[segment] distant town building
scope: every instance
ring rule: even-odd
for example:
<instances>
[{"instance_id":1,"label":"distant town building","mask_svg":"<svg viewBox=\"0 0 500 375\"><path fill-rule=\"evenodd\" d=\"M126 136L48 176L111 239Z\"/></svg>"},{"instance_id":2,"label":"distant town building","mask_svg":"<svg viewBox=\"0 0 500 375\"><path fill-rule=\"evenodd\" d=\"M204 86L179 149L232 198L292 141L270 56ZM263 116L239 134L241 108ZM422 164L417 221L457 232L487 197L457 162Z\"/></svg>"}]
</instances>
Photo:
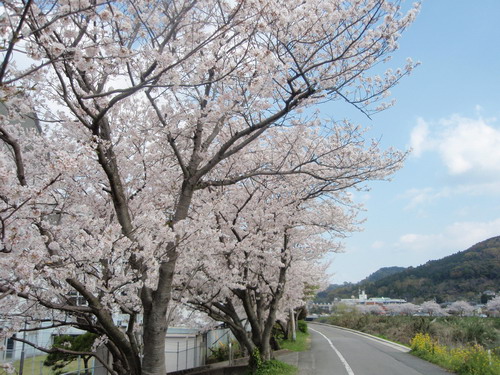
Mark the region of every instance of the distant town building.
<instances>
[{"instance_id":1,"label":"distant town building","mask_svg":"<svg viewBox=\"0 0 500 375\"><path fill-rule=\"evenodd\" d=\"M337 299L332 303L316 303L312 301L308 301L307 307L309 312L322 313L331 313L333 309L336 304L357 305L380 305L382 306L394 304L403 304L408 302L404 299L396 299L384 297L375 297L369 298L364 290L360 290L357 299L353 296L348 299Z\"/></svg>"},{"instance_id":2,"label":"distant town building","mask_svg":"<svg viewBox=\"0 0 500 375\"><path fill-rule=\"evenodd\" d=\"M351 305L378 305L401 304L408 302L404 299L396 299L384 297L376 297L368 298L367 294L366 294L365 290L360 290L359 293L358 298L342 299L341 298L340 303Z\"/></svg>"}]
</instances>

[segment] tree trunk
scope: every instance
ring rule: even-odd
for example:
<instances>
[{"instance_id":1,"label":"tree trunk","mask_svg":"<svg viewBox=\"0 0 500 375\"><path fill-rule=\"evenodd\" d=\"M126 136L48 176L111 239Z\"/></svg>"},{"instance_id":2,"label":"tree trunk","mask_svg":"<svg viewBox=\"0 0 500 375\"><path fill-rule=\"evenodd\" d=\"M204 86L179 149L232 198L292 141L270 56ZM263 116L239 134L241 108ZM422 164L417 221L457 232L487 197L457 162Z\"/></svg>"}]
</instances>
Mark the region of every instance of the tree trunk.
<instances>
[{"instance_id":1,"label":"tree trunk","mask_svg":"<svg viewBox=\"0 0 500 375\"><path fill-rule=\"evenodd\" d=\"M143 350L142 375L166 375L165 340L166 333L168 326L167 313L171 298L172 287L178 255L175 243L169 243L167 253L168 259L160 265L159 280L155 291L143 289L141 297L144 307ZM193 184L184 182L176 212L173 219L172 225L186 218L194 191Z\"/></svg>"},{"instance_id":2,"label":"tree trunk","mask_svg":"<svg viewBox=\"0 0 500 375\"><path fill-rule=\"evenodd\" d=\"M252 372L262 365L262 363L271 360L271 354L270 335L268 334L266 335L262 330L263 334L260 337L258 346L254 342L250 343L253 345L253 349L250 353L249 362L249 367ZM251 341L255 341L255 337L254 339Z\"/></svg>"},{"instance_id":3,"label":"tree trunk","mask_svg":"<svg viewBox=\"0 0 500 375\"><path fill-rule=\"evenodd\" d=\"M256 347L245 331L244 329L236 329L231 325L230 324L230 329L233 334L240 345L241 347L245 349L249 356L252 354Z\"/></svg>"},{"instance_id":4,"label":"tree trunk","mask_svg":"<svg viewBox=\"0 0 500 375\"><path fill-rule=\"evenodd\" d=\"M166 375L165 352L165 338L167 326L165 314L161 311L162 309L155 308L154 311L149 312L148 316L144 315L144 328L143 332L144 352L142 367L142 375Z\"/></svg>"},{"instance_id":5,"label":"tree trunk","mask_svg":"<svg viewBox=\"0 0 500 375\"><path fill-rule=\"evenodd\" d=\"M263 337L261 342L260 349L261 358L263 362L268 361L271 359L271 351L270 340L271 336L272 335L268 334Z\"/></svg>"},{"instance_id":6,"label":"tree trunk","mask_svg":"<svg viewBox=\"0 0 500 375\"><path fill-rule=\"evenodd\" d=\"M89 361L91 357L89 356L83 356L82 359L83 359L84 367L84 375L88 375L90 374L89 369Z\"/></svg>"},{"instance_id":7,"label":"tree trunk","mask_svg":"<svg viewBox=\"0 0 500 375\"><path fill-rule=\"evenodd\" d=\"M280 329L284 339L287 340L289 339L289 322L287 321L284 322L280 320L275 321L278 325Z\"/></svg>"},{"instance_id":8,"label":"tree trunk","mask_svg":"<svg viewBox=\"0 0 500 375\"><path fill-rule=\"evenodd\" d=\"M167 312L171 296L172 285L177 257L175 250L171 248L169 260L163 263L160 267L160 273L157 291L143 290L142 300L144 305L143 352L142 375L166 375L165 350L165 337L168 326L167 317Z\"/></svg>"}]
</instances>

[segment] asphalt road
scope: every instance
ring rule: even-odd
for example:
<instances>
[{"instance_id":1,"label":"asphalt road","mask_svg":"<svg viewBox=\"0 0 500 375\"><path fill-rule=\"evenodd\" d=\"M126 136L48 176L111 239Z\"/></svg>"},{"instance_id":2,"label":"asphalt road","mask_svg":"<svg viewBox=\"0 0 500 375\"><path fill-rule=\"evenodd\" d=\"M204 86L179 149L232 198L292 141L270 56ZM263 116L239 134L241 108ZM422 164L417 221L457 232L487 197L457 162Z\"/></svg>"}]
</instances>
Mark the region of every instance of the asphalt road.
<instances>
[{"instance_id":1,"label":"asphalt road","mask_svg":"<svg viewBox=\"0 0 500 375\"><path fill-rule=\"evenodd\" d=\"M299 375L450 375L450 373L436 366L409 354L409 349L405 347L372 337L333 327L309 323L309 330L311 334L311 350L304 352L290 354L288 357L280 359L298 366L300 370Z\"/></svg>"}]
</instances>

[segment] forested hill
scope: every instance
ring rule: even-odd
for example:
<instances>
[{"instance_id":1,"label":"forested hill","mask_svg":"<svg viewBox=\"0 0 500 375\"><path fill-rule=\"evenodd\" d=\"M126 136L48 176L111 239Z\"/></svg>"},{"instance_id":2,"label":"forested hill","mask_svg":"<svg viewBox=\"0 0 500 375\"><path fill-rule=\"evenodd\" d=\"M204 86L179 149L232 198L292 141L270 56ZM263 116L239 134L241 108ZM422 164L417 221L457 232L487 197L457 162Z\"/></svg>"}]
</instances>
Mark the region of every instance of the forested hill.
<instances>
[{"instance_id":1,"label":"forested hill","mask_svg":"<svg viewBox=\"0 0 500 375\"><path fill-rule=\"evenodd\" d=\"M483 291L490 290L497 292L500 287L500 236L480 242L468 249L438 260L430 261L423 265L416 267L410 267L401 271L377 280L370 277L356 284L346 284L331 289L319 296L322 301L331 301L335 298L349 298L353 295L357 296L359 289L365 289L368 297L381 297L404 298L409 301L418 302L436 298L437 302L452 301L463 299L478 302Z\"/></svg>"},{"instance_id":2,"label":"forested hill","mask_svg":"<svg viewBox=\"0 0 500 375\"><path fill-rule=\"evenodd\" d=\"M373 273L363 280L360 282L363 283L375 282L377 281L403 271L407 268L394 266L392 267L384 267L380 269Z\"/></svg>"}]
</instances>

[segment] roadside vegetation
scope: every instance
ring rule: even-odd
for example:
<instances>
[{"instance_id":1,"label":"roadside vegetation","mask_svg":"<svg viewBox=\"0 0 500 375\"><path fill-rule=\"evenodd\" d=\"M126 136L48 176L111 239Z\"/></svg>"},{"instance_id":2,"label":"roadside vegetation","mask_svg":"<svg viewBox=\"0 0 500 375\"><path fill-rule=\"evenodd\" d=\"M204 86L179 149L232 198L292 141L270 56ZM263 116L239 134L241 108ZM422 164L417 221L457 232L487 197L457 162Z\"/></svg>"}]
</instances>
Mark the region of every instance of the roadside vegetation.
<instances>
[{"instance_id":1,"label":"roadside vegetation","mask_svg":"<svg viewBox=\"0 0 500 375\"><path fill-rule=\"evenodd\" d=\"M280 346L282 349L286 349L292 351L296 351L296 352L308 350L310 346L309 333L305 333L301 331L297 331L296 337L295 341L288 340L280 341Z\"/></svg>"},{"instance_id":2,"label":"roadside vegetation","mask_svg":"<svg viewBox=\"0 0 500 375\"><path fill-rule=\"evenodd\" d=\"M440 344L438 340L433 338L428 334L418 333L411 341L411 348L414 355L429 361L460 375L496 375L500 374L500 357L484 347L478 344L472 346L456 347L450 347Z\"/></svg>"},{"instance_id":3,"label":"roadside vegetation","mask_svg":"<svg viewBox=\"0 0 500 375\"><path fill-rule=\"evenodd\" d=\"M41 356L31 357L26 359L24 363L23 370L23 374L51 375L55 374L54 370L50 367L44 365L44 361L47 359L47 355L39 355ZM71 362L67 363L64 367L60 368L57 373L63 373L76 371L81 368L83 375L83 369L84 367L82 359L76 359ZM14 374L18 374L20 370L20 361L18 360L13 363ZM6 375L7 373L0 370L0 375Z\"/></svg>"},{"instance_id":4,"label":"roadside vegetation","mask_svg":"<svg viewBox=\"0 0 500 375\"><path fill-rule=\"evenodd\" d=\"M274 339L280 349L285 349L298 352L310 349L310 342L307 324L304 320L299 320L297 325L296 338L295 340L285 338L283 330L277 326L274 332ZM264 361L259 360L260 355L254 355L253 358L256 362L256 370L248 375L292 375L297 373L298 369L294 366L288 364L277 360ZM211 354L206 362L210 363L220 362L229 360L230 355L230 350L229 345L222 343L216 347L211 349ZM242 358L245 354L236 340L231 343L232 359Z\"/></svg>"},{"instance_id":5,"label":"roadside vegetation","mask_svg":"<svg viewBox=\"0 0 500 375\"><path fill-rule=\"evenodd\" d=\"M354 310L349 310L326 317L321 317L318 321L361 331L391 340L411 347L413 354L449 370L461 375L500 375L500 318L490 318L447 316L438 317L422 316L395 316L363 314Z\"/></svg>"},{"instance_id":6,"label":"roadside vegetation","mask_svg":"<svg viewBox=\"0 0 500 375\"><path fill-rule=\"evenodd\" d=\"M292 351L304 351L309 349L310 343L307 324L305 321L299 320L297 326L296 339L294 340L284 338L282 334L276 333L280 331L278 329L275 333L275 338L280 348ZM295 375L298 371L297 367L277 360L270 360L272 361L258 362L256 371L249 373L252 375Z\"/></svg>"},{"instance_id":7,"label":"roadside vegetation","mask_svg":"<svg viewBox=\"0 0 500 375\"><path fill-rule=\"evenodd\" d=\"M260 366L258 368L255 372L251 373L253 375L295 375L298 371L297 367L288 364L277 360L271 360L265 362Z\"/></svg>"},{"instance_id":8,"label":"roadside vegetation","mask_svg":"<svg viewBox=\"0 0 500 375\"><path fill-rule=\"evenodd\" d=\"M225 343L220 342L216 347L209 348L210 353L206 359L207 364L215 363L229 360L230 356L234 359L240 358L244 356L244 352L241 348L239 344L236 340L232 340L231 346Z\"/></svg>"}]
</instances>

